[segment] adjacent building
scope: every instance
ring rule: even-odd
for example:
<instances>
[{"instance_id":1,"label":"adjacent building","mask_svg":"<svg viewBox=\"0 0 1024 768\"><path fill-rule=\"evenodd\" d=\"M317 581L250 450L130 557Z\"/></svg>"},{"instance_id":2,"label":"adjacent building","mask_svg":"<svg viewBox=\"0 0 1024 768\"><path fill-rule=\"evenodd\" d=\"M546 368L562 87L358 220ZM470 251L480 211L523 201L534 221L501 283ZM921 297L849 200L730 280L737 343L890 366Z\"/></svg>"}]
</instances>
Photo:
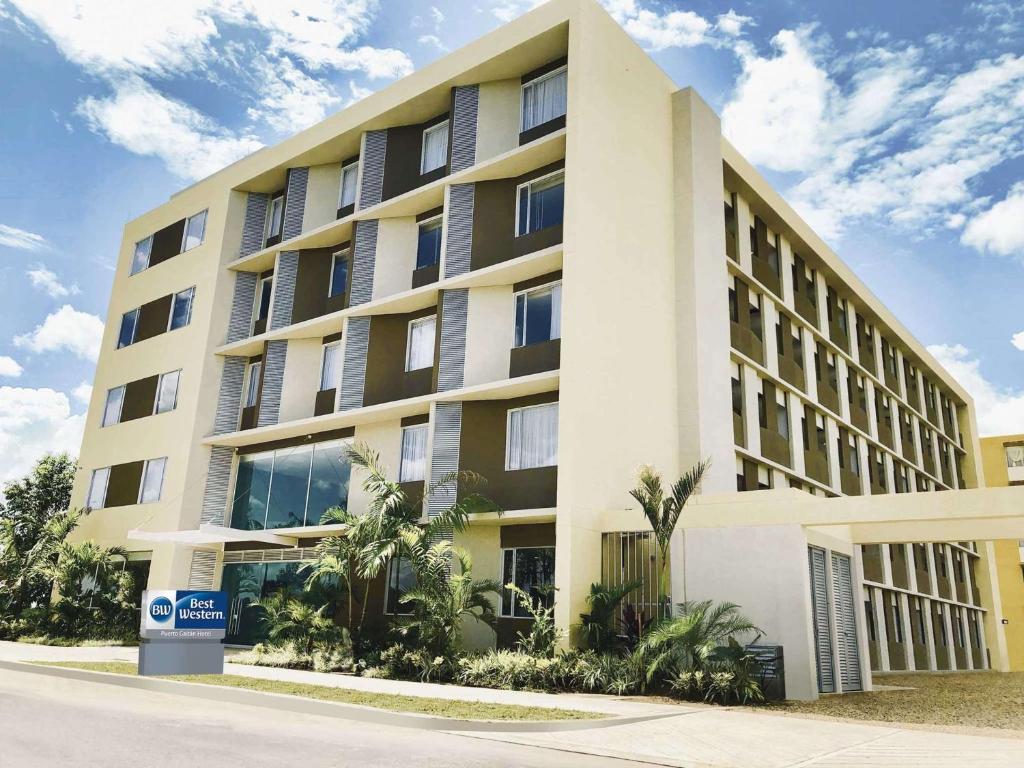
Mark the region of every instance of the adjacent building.
<instances>
[{"instance_id":1,"label":"adjacent building","mask_svg":"<svg viewBox=\"0 0 1024 768\"><path fill-rule=\"evenodd\" d=\"M628 496L639 464L651 463L671 475L705 457L712 461L696 509L725 511L678 536L672 554L673 596L724 596L742 602L786 651L791 696L870 686L870 669L983 669L993 664L990 567L970 528L891 528L946 495L951 502L983 484L971 398L722 136L719 118L692 89L677 87L593 0L555 0L273 147L265 148L186 189L125 227L73 500L92 509L76 536L129 547L148 566L149 587L221 587L233 595L231 639L244 644L257 636L248 603L279 588L299 587L299 565L332 529L319 521L331 505L364 511L368 500L343 451L352 441L369 443L412 494L454 469L480 472L504 514L483 516L456 542L472 552L477 573L532 589L554 583L557 623L568 630L579 618L591 582L620 580L656 568L650 532ZM396 562L372 589L373 615L399 612L409 573ZM507 595L498 599L500 631L468 630L470 645L509 644L525 619ZM898 495L884 527L861 529L852 524ZM935 538L877 540L881 529ZM423 505L427 517L451 501L435 495ZM773 592L743 600L751 581ZM636 594L639 611L651 610L652 595ZM770 528L776 506L790 522Z\"/></svg>"}]
</instances>

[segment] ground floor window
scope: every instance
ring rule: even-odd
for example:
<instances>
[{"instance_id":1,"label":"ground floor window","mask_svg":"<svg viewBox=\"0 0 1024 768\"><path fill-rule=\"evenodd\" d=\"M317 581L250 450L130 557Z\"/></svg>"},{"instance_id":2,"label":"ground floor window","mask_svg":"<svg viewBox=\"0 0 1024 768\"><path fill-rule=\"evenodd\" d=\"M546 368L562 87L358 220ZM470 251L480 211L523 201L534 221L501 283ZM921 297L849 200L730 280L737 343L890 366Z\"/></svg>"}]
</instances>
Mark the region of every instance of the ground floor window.
<instances>
[{"instance_id":1,"label":"ground floor window","mask_svg":"<svg viewBox=\"0 0 1024 768\"><path fill-rule=\"evenodd\" d=\"M412 604L401 601L402 596L409 590L416 586L416 580L415 573L409 561L403 558L389 561L387 572L385 613L393 615L409 615L412 611Z\"/></svg>"},{"instance_id":2,"label":"ground floor window","mask_svg":"<svg viewBox=\"0 0 1024 768\"><path fill-rule=\"evenodd\" d=\"M535 606L551 607L554 597L552 588L554 584L555 547L551 546L545 547L531 547L502 549L502 585L513 584L529 594ZM510 590L503 589L502 596L501 615L506 617L529 618L529 615L517 598Z\"/></svg>"}]
</instances>

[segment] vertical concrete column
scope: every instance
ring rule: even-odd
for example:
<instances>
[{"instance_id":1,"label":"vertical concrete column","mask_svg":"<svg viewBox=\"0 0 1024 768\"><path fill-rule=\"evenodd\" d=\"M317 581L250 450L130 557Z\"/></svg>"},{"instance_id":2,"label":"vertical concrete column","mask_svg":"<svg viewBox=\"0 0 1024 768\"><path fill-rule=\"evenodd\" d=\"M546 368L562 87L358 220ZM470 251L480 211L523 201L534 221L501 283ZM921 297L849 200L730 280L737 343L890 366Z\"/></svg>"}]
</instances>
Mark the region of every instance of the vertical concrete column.
<instances>
[{"instance_id":1,"label":"vertical concrete column","mask_svg":"<svg viewBox=\"0 0 1024 768\"><path fill-rule=\"evenodd\" d=\"M785 306L796 313L795 304L795 288L793 280L793 256L791 246L787 238L779 235L779 252L781 287L782 295Z\"/></svg>"},{"instance_id":2,"label":"vertical concrete column","mask_svg":"<svg viewBox=\"0 0 1024 768\"><path fill-rule=\"evenodd\" d=\"M926 643L928 658L928 669L932 671L937 671L937 657L935 643L935 635L933 621L933 600L926 598L922 598L922 609L924 613L926 637Z\"/></svg>"},{"instance_id":3,"label":"vertical concrete column","mask_svg":"<svg viewBox=\"0 0 1024 768\"><path fill-rule=\"evenodd\" d=\"M903 546L898 544L892 545L884 543L880 545L880 554L884 584L888 586L894 586L892 570L892 561L890 548L893 546Z\"/></svg>"},{"instance_id":4,"label":"vertical concrete column","mask_svg":"<svg viewBox=\"0 0 1024 768\"><path fill-rule=\"evenodd\" d=\"M956 608L949 603L944 602L939 604L942 612L942 617L946 630L946 636L948 639L948 650L949 666L951 671L957 671L959 668L957 661L955 652L956 644L956 639L953 633L953 626L950 612Z\"/></svg>"},{"instance_id":5,"label":"vertical concrete column","mask_svg":"<svg viewBox=\"0 0 1024 768\"><path fill-rule=\"evenodd\" d=\"M905 666L907 670L916 670L913 648L913 625L912 627L909 606L909 597L904 593L897 592L896 596L901 614L904 631L904 640ZM896 546L906 546L901 544Z\"/></svg>"},{"instance_id":6,"label":"vertical concrete column","mask_svg":"<svg viewBox=\"0 0 1024 768\"><path fill-rule=\"evenodd\" d=\"M897 345L894 349L896 357L898 388L897 394L906 401L906 394L907 390L904 366L904 360L903 353Z\"/></svg>"},{"instance_id":7,"label":"vertical concrete column","mask_svg":"<svg viewBox=\"0 0 1024 768\"><path fill-rule=\"evenodd\" d=\"M856 439L858 452L860 463L860 480L862 495L871 495L869 457L867 441L858 435Z\"/></svg>"},{"instance_id":8,"label":"vertical concrete column","mask_svg":"<svg viewBox=\"0 0 1024 768\"><path fill-rule=\"evenodd\" d=\"M870 377L864 376L865 386L866 402L868 410L868 417L869 435L874 441L879 441L878 432L877 419L878 411L876 399L879 395L874 384Z\"/></svg>"},{"instance_id":9,"label":"vertical concrete column","mask_svg":"<svg viewBox=\"0 0 1024 768\"><path fill-rule=\"evenodd\" d=\"M819 270L815 270L815 282L816 303L818 318L818 327L825 336L828 337L828 319L826 302L827 294L827 286L824 277Z\"/></svg>"},{"instance_id":10,"label":"vertical concrete column","mask_svg":"<svg viewBox=\"0 0 1024 768\"><path fill-rule=\"evenodd\" d=\"M837 425L834 419L827 415L824 417L826 433L826 448L828 453L830 482L829 485L833 491L839 493L841 488L839 458L839 452L838 439L839 435Z\"/></svg>"},{"instance_id":11,"label":"vertical concrete column","mask_svg":"<svg viewBox=\"0 0 1024 768\"><path fill-rule=\"evenodd\" d=\"M753 368L742 366L742 379L744 416L745 444L748 451L755 455L761 455L758 396L762 390L762 380Z\"/></svg>"},{"instance_id":12,"label":"vertical concrete column","mask_svg":"<svg viewBox=\"0 0 1024 768\"><path fill-rule=\"evenodd\" d=\"M791 459L793 472L801 476L805 475L805 460L802 430L803 402L797 395L788 394L788 417L790 430ZM808 423L808 440L813 439L812 435L816 434L815 425Z\"/></svg>"},{"instance_id":13,"label":"vertical concrete column","mask_svg":"<svg viewBox=\"0 0 1024 768\"><path fill-rule=\"evenodd\" d=\"M850 424L850 410L848 382L849 378L853 375L850 370L846 360L842 355L836 354L837 381L839 390L840 417L846 424Z\"/></svg>"},{"instance_id":14,"label":"vertical concrete column","mask_svg":"<svg viewBox=\"0 0 1024 768\"><path fill-rule=\"evenodd\" d=\"M861 668L861 678L864 691L869 691L873 689L873 679L871 674L869 640L867 629L866 604L867 599L864 581L862 547L858 545L853 545L852 550L856 604L854 609L855 613L858 645ZM833 663L837 665L838 659L834 658ZM833 649L838 648L834 644Z\"/></svg>"},{"instance_id":15,"label":"vertical concrete column","mask_svg":"<svg viewBox=\"0 0 1024 768\"><path fill-rule=\"evenodd\" d=\"M888 651L888 635L886 629L885 618L884 614L885 608L882 589L875 587L871 587L873 598L873 605L875 617L876 632L878 637L879 661L880 671L888 671L891 669Z\"/></svg>"},{"instance_id":16,"label":"vertical concrete column","mask_svg":"<svg viewBox=\"0 0 1024 768\"><path fill-rule=\"evenodd\" d=\"M1009 671L1010 667L1007 639L1004 626L1001 621L1003 616L1002 596L999 587L995 546L993 541L979 542L979 559L976 573L981 603L988 608L983 615L982 650L989 652L991 668L1000 671Z\"/></svg>"},{"instance_id":17,"label":"vertical concrete column","mask_svg":"<svg viewBox=\"0 0 1024 768\"><path fill-rule=\"evenodd\" d=\"M973 647L973 638L971 637L970 624L968 620L968 609L959 606L955 609L959 612L961 624L963 628L965 657L967 670L974 670L974 665L972 649Z\"/></svg>"},{"instance_id":18,"label":"vertical concrete column","mask_svg":"<svg viewBox=\"0 0 1024 768\"><path fill-rule=\"evenodd\" d=\"M736 208L738 261L744 273L752 275L752 246L750 238L750 229L753 219L749 206L746 200L737 194L737 203Z\"/></svg>"},{"instance_id":19,"label":"vertical concrete column","mask_svg":"<svg viewBox=\"0 0 1024 768\"><path fill-rule=\"evenodd\" d=\"M779 317L779 313L774 300L769 293L763 293L761 297L763 330L765 346L765 366L771 376L776 379L780 378L778 360L778 346L776 332L776 327Z\"/></svg>"},{"instance_id":20,"label":"vertical concrete column","mask_svg":"<svg viewBox=\"0 0 1024 768\"><path fill-rule=\"evenodd\" d=\"M896 465L891 455L887 452L883 452L883 459L886 475L886 490L890 493L895 492L896 486Z\"/></svg>"},{"instance_id":21,"label":"vertical concrete column","mask_svg":"<svg viewBox=\"0 0 1024 768\"><path fill-rule=\"evenodd\" d=\"M804 364L803 369L805 373L805 390L807 394L808 401L815 404L818 400L817 385L814 358L815 360L816 341L811 330L805 326L803 333L803 342L802 347Z\"/></svg>"},{"instance_id":22,"label":"vertical concrete column","mask_svg":"<svg viewBox=\"0 0 1024 768\"><path fill-rule=\"evenodd\" d=\"M924 455L924 446L921 439L920 421L917 415L916 416L911 408L910 423L910 429L912 433L912 439L915 447L916 459L913 465L918 471L923 471Z\"/></svg>"}]
</instances>

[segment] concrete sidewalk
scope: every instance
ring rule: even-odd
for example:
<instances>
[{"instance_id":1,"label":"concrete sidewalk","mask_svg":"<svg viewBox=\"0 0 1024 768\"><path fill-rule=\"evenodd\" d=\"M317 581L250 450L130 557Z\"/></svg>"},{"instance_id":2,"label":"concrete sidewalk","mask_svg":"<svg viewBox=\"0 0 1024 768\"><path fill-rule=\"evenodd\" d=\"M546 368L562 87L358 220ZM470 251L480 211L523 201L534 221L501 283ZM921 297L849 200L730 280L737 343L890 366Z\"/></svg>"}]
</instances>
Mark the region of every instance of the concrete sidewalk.
<instances>
[{"instance_id":1,"label":"concrete sidewalk","mask_svg":"<svg viewBox=\"0 0 1024 768\"><path fill-rule=\"evenodd\" d=\"M227 673L398 694L590 710L622 716L650 714L656 719L616 726L547 733L462 732L454 727L450 732L483 739L670 766L729 768L795 768L799 766L907 766L993 768L1017 768L1024 765L1024 739L991 735L967 735L934 728L914 728L805 718L766 712L695 705L677 705L588 694L548 694L369 679L348 676L228 664ZM138 657L136 648L62 648L0 642L0 660L133 661Z\"/></svg>"}]
</instances>

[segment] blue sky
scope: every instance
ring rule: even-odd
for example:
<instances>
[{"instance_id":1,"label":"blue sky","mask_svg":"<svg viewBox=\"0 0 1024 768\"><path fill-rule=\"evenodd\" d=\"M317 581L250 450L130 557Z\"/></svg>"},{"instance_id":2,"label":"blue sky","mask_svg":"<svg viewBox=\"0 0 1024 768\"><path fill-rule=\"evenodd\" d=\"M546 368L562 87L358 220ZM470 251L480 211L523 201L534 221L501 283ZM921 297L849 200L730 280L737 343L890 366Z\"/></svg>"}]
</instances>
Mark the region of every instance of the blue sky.
<instances>
[{"instance_id":1,"label":"blue sky","mask_svg":"<svg viewBox=\"0 0 1024 768\"><path fill-rule=\"evenodd\" d=\"M0 181L0 480L17 475L45 450L77 448L123 223L166 200L173 191L264 144L272 144L533 7L531 0L428 1L318 0L0 0ZM982 433L1024 431L1024 318L1018 308L1024 284L1024 8L1019 2L869 1L855 3L604 0L605 7L680 85L693 85L723 117L723 129L910 329L959 377L976 398Z\"/></svg>"}]
</instances>

